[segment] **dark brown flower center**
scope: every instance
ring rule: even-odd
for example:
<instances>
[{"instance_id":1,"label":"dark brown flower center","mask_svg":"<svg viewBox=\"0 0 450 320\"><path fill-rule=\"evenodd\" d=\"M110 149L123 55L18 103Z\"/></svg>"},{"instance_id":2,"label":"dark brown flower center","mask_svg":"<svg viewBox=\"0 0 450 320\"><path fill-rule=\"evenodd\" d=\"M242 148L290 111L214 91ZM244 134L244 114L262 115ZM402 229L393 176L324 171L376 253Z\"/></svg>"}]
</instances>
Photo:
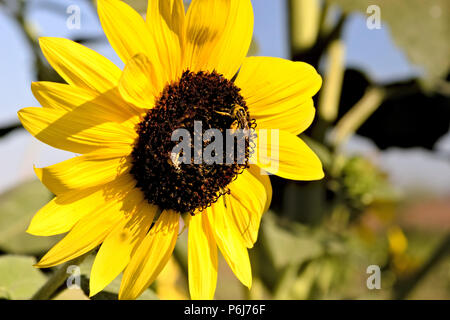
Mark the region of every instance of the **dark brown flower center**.
<instances>
[{"instance_id":1,"label":"dark brown flower center","mask_svg":"<svg viewBox=\"0 0 450 320\"><path fill-rule=\"evenodd\" d=\"M232 81L227 80L221 74L200 72L194 73L186 70L178 82L166 86L153 108L149 111L137 128L138 138L132 153L133 163L131 171L137 182L136 186L141 189L149 203L157 205L162 209L172 209L178 212L193 214L195 210L201 210L211 205L223 194L228 192L227 185L247 167L254 135L251 130L256 126L255 121L251 119L245 101Z\"/></svg>"}]
</instances>

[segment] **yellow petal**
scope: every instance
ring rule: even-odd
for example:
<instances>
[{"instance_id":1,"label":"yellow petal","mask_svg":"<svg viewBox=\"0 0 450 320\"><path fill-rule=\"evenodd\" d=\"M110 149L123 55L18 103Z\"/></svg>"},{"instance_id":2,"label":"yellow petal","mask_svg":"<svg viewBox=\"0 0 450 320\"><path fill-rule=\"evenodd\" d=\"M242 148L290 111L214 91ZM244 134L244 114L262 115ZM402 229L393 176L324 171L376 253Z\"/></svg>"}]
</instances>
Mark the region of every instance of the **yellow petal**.
<instances>
[{"instance_id":1,"label":"yellow petal","mask_svg":"<svg viewBox=\"0 0 450 320\"><path fill-rule=\"evenodd\" d=\"M266 199L265 206L263 212L266 212L269 208L271 203L272 197L272 188L270 179L268 173L264 170L255 165L250 165L250 167L248 170L252 175L258 179L260 183L262 183L265 188L265 193L267 197Z\"/></svg>"},{"instance_id":2,"label":"yellow petal","mask_svg":"<svg viewBox=\"0 0 450 320\"><path fill-rule=\"evenodd\" d=\"M230 80L235 75L242 63L247 53L251 43L253 31L253 10L250 0L218 0L214 1L204 0L193 0L190 5L187 13L185 62L187 68L193 71L211 71L215 70Z\"/></svg>"},{"instance_id":3,"label":"yellow petal","mask_svg":"<svg viewBox=\"0 0 450 320\"><path fill-rule=\"evenodd\" d=\"M111 45L125 64L138 53L146 54L155 65L159 65L159 60L157 48L144 20L138 12L124 2L117 0L99 0L97 6L99 18L104 31Z\"/></svg>"},{"instance_id":4,"label":"yellow petal","mask_svg":"<svg viewBox=\"0 0 450 320\"><path fill-rule=\"evenodd\" d=\"M53 199L36 213L31 221L27 231L30 234L40 236L49 236L67 232L83 217L90 212L90 210L98 205L99 201L103 201L101 188L89 188L91 189L78 190L64 194Z\"/></svg>"},{"instance_id":5,"label":"yellow petal","mask_svg":"<svg viewBox=\"0 0 450 320\"><path fill-rule=\"evenodd\" d=\"M250 162L271 173L287 179L298 180L305 180L305 181L322 179L324 175L321 162L315 153L299 138L295 135L286 131L261 129L256 131L258 136L256 149L251 158Z\"/></svg>"},{"instance_id":6,"label":"yellow petal","mask_svg":"<svg viewBox=\"0 0 450 320\"><path fill-rule=\"evenodd\" d=\"M182 54L184 35L184 26L185 12L183 0L148 0L148 6L146 20L147 25L154 39L157 49L158 47L159 56L163 69L167 75L168 82L177 80L182 71Z\"/></svg>"},{"instance_id":7,"label":"yellow petal","mask_svg":"<svg viewBox=\"0 0 450 320\"><path fill-rule=\"evenodd\" d=\"M112 194L104 194L104 200L98 203L91 209L89 213L79 220L67 235L52 248L39 262L36 267L47 268L73 259L88 252L98 246L115 227L120 222L124 219L127 214L134 211L136 206L142 201L142 193L138 190L134 189L134 180L126 184L120 184L116 190L105 191L103 192ZM121 194L125 193L124 197L118 195Z\"/></svg>"},{"instance_id":8,"label":"yellow petal","mask_svg":"<svg viewBox=\"0 0 450 320\"><path fill-rule=\"evenodd\" d=\"M253 117L253 113L250 112L252 118L256 118L258 128L275 129L283 130L291 133L295 135L298 135L305 131L312 123L314 119L316 111L314 107L314 103L312 99L310 99L305 102L294 107L295 108L287 109L282 111L278 114L266 116L259 116L257 115Z\"/></svg>"},{"instance_id":9,"label":"yellow petal","mask_svg":"<svg viewBox=\"0 0 450 320\"><path fill-rule=\"evenodd\" d=\"M35 168L35 173L44 185L54 194L59 195L79 189L84 189L101 185L112 181L118 176L128 171L131 165L128 159L124 157L123 150L104 149L70 159L48 167L42 168Z\"/></svg>"},{"instance_id":10,"label":"yellow petal","mask_svg":"<svg viewBox=\"0 0 450 320\"><path fill-rule=\"evenodd\" d=\"M132 252L145 237L153 221L157 207L149 204L144 200L136 209L136 211L128 214L105 239L98 252L91 270L90 285L90 290L89 295L93 296L102 290L121 273L130 260Z\"/></svg>"},{"instance_id":11,"label":"yellow petal","mask_svg":"<svg viewBox=\"0 0 450 320\"><path fill-rule=\"evenodd\" d=\"M252 278L250 262L247 249L243 240L236 226L227 215L227 214L223 198L222 196L216 203L206 209L206 216L213 231L214 237L218 246L231 269L239 280L250 289L252 282Z\"/></svg>"},{"instance_id":12,"label":"yellow petal","mask_svg":"<svg viewBox=\"0 0 450 320\"><path fill-rule=\"evenodd\" d=\"M103 96L104 100L108 103L111 108L116 108L116 109L128 111L129 113L133 114L133 117L126 120L131 123L134 129L135 125L139 123L144 115L148 112L148 109L144 109L139 106L135 106L134 104L128 102L124 99L120 93L118 86L113 89Z\"/></svg>"},{"instance_id":13,"label":"yellow petal","mask_svg":"<svg viewBox=\"0 0 450 320\"><path fill-rule=\"evenodd\" d=\"M233 219L245 243L247 248L252 248L257 238L261 218L266 205L267 198L265 186L252 174L247 170L245 170L228 186L230 190L230 195L226 195L224 200L226 205L227 216Z\"/></svg>"},{"instance_id":14,"label":"yellow petal","mask_svg":"<svg viewBox=\"0 0 450 320\"><path fill-rule=\"evenodd\" d=\"M168 211L163 211L160 217L136 250L133 254L129 263L124 272L118 299L136 299L142 292L148 288L165 266L172 254L176 242L179 226L179 214L170 210Z\"/></svg>"},{"instance_id":15,"label":"yellow petal","mask_svg":"<svg viewBox=\"0 0 450 320\"><path fill-rule=\"evenodd\" d=\"M198 213L190 219L188 237L188 264L189 286L190 294L192 300L207 299L213 299L216 287L218 265L217 246L213 235L207 222L203 216L206 212L202 213Z\"/></svg>"},{"instance_id":16,"label":"yellow petal","mask_svg":"<svg viewBox=\"0 0 450 320\"><path fill-rule=\"evenodd\" d=\"M119 84L119 91L123 98L130 103L142 108L149 109L154 105L156 96L158 96L164 85L161 79L159 79L154 67L148 58L143 54L138 54L131 59L130 59L124 69L122 77Z\"/></svg>"},{"instance_id":17,"label":"yellow petal","mask_svg":"<svg viewBox=\"0 0 450 320\"><path fill-rule=\"evenodd\" d=\"M49 38L45 37L39 39L40 46L44 55L52 66L68 83L82 88L89 89L95 92L104 92L117 85L121 74L120 69L107 59L94 51L86 47L67 39L59 38Z\"/></svg>"},{"instance_id":18,"label":"yellow petal","mask_svg":"<svg viewBox=\"0 0 450 320\"><path fill-rule=\"evenodd\" d=\"M87 153L97 149L109 147L129 149L129 147L134 141L136 133L125 126L113 122L108 123L109 119L101 119L94 117L88 111L77 109L71 112L45 108L37 108L32 107L22 109L18 112L18 116L25 129L39 140L47 144L57 148L77 153Z\"/></svg>"},{"instance_id":19,"label":"yellow petal","mask_svg":"<svg viewBox=\"0 0 450 320\"><path fill-rule=\"evenodd\" d=\"M114 122L122 123L134 118L136 123L139 121L139 117L143 112L124 101L117 92L117 88L110 89L109 91L102 94L71 85L43 81L32 83L32 91L34 95L43 107L67 111L71 111L77 108L82 108L78 112L82 110L89 112L92 117L99 116L97 117L108 119Z\"/></svg>"},{"instance_id":20,"label":"yellow petal","mask_svg":"<svg viewBox=\"0 0 450 320\"><path fill-rule=\"evenodd\" d=\"M43 107L52 108L62 110L69 111L97 97L99 95L92 91L71 85L59 83L40 81L42 82L33 82L31 88L35 97Z\"/></svg>"},{"instance_id":21,"label":"yellow petal","mask_svg":"<svg viewBox=\"0 0 450 320\"><path fill-rule=\"evenodd\" d=\"M311 123L314 117L315 112L311 97L317 93L321 86L322 81L321 78L312 66L302 62L294 62L280 58L264 57L247 57L244 62L236 80L236 85L242 89L241 92L246 101L251 117L256 119L259 128L268 128L284 130L292 133L296 135L304 131Z\"/></svg>"}]
</instances>

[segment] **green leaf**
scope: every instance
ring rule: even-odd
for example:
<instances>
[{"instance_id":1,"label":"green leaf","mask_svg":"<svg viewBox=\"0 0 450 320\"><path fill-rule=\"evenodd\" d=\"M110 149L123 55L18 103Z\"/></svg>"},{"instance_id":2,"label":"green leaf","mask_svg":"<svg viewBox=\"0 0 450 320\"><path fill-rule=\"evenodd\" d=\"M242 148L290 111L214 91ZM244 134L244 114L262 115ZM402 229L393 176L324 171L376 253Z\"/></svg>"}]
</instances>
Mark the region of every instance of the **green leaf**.
<instances>
[{"instance_id":1,"label":"green leaf","mask_svg":"<svg viewBox=\"0 0 450 320\"><path fill-rule=\"evenodd\" d=\"M406 54L413 63L423 67L426 72L426 79L432 82L438 78L444 78L448 72L450 67L450 43L448 40L448 22L450 18L450 2L447 0L405 0L401 1L385 0L326 0L331 4L336 4L346 12L361 11L364 15L368 15L366 11L369 5L376 5L380 7L381 19L386 22L396 44L403 48ZM377 32L376 29L372 32Z\"/></svg>"},{"instance_id":2,"label":"green leaf","mask_svg":"<svg viewBox=\"0 0 450 320\"><path fill-rule=\"evenodd\" d=\"M300 264L307 260L309 260L319 256L324 252L322 245L307 229L300 225L292 222L289 223L289 227L282 227L277 221L275 215L269 212L265 214L261 227L262 229L262 245L266 247L272 259L274 265L278 270L290 264Z\"/></svg>"},{"instance_id":3,"label":"green leaf","mask_svg":"<svg viewBox=\"0 0 450 320\"><path fill-rule=\"evenodd\" d=\"M34 257L14 255L5 255L0 257L0 299L28 299L46 282L46 276L38 269L32 266L37 262Z\"/></svg>"},{"instance_id":4,"label":"green leaf","mask_svg":"<svg viewBox=\"0 0 450 320\"><path fill-rule=\"evenodd\" d=\"M6 192L0 196L0 250L10 253L21 254L39 255L49 249L61 236L51 237L38 237L27 234L26 230L34 214L52 198L51 193L37 180L24 183Z\"/></svg>"}]
</instances>

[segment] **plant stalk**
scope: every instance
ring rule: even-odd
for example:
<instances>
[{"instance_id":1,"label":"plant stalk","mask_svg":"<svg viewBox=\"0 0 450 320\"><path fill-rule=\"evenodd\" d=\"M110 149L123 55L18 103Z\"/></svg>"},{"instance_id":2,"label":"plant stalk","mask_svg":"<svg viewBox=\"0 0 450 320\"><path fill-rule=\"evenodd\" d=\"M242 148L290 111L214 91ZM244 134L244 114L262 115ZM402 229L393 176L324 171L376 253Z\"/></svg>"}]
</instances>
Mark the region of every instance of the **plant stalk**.
<instances>
[{"instance_id":1,"label":"plant stalk","mask_svg":"<svg viewBox=\"0 0 450 320\"><path fill-rule=\"evenodd\" d=\"M67 271L68 267L72 265L79 265L85 258L90 253L87 253L74 259L66 262L58 268L42 287L32 296L31 300L48 300L52 298L56 294L58 290L70 275Z\"/></svg>"}]
</instances>

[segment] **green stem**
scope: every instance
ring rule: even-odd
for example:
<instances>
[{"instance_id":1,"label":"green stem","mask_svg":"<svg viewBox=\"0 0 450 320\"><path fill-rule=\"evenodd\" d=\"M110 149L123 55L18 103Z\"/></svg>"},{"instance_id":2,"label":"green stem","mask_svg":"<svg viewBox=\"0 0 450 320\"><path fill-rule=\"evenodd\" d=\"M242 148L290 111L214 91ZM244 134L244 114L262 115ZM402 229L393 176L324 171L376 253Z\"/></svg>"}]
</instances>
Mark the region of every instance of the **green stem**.
<instances>
[{"instance_id":1,"label":"green stem","mask_svg":"<svg viewBox=\"0 0 450 320\"><path fill-rule=\"evenodd\" d=\"M79 265L85 258L89 253L83 255L72 260L68 261L59 267L41 288L32 296L31 300L48 300L52 298L56 293L61 286L66 280L70 275L67 271L68 267L72 265Z\"/></svg>"},{"instance_id":2,"label":"green stem","mask_svg":"<svg viewBox=\"0 0 450 320\"><path fill-rule=\"evenodd\" d=\"M370 87L364 95L337 123L333 137L333 145L337 148L343 144L350 136L354 134L357 130L376 110L381 105L386 95L384 88L374 87Z\"/></svg>"},{"instance_id":3,"label":"green stem","mask_svg":"<svg viewBox=\"0 0 450 320\"><path fill-rule=\"evenodd\" d=\"M319 113L323 119L329 123L333 123L337 118L345 69L345 46L342 40L338 39L333 41L329 45L327 50L328 54L328 67L323 84L322 91L319 97Z\"/></svg>"}]
</instances>

